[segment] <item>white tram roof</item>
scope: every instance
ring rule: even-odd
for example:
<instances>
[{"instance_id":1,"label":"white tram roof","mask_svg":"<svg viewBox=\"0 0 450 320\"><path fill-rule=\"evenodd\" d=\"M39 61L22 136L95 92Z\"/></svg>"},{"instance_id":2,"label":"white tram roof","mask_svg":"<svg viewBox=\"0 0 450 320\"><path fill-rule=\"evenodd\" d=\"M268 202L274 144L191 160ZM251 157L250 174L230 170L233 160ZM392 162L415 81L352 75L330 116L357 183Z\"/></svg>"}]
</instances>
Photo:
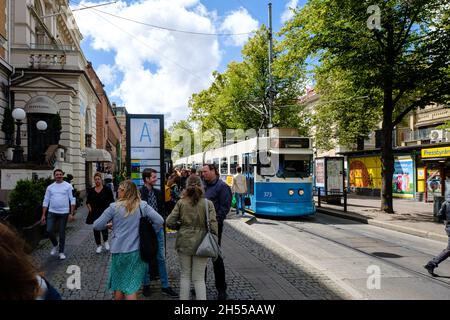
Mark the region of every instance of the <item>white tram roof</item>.
<instances>
[{"instance_id":1,"label":"white tram roof","mask_svg":"<svg viewBox=\"0 0 450 320\"><path fill-rule=\"evenodd\" d=\"M186 157L181 158L176 160L174 164L177 165L185 165L194 163L197 164L203 164L203 162L212 162L213 159L222 158L257 151L257 138L255 137L250 139L231 144L218 148L209 150ZM271 137L259 137L259 144L267 147L267 149L276 154L311 154L313 153L311 148L269 148ZM301 138L303 137L298 137L286 135L287 136L272 136L272 138Z\"/></svg>"}]
</instances>

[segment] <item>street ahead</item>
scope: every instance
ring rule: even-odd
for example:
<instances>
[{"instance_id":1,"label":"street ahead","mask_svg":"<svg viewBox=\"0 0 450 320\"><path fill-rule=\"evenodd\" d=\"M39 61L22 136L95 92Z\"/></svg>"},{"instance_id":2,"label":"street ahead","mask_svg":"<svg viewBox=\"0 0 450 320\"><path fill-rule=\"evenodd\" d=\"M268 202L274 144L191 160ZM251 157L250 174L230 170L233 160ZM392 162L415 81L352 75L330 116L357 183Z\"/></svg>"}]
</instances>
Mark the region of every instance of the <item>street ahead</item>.
<instances>
[{"instance_id":1,"label":"street ahead","mask_svg":"<svg viewBox=\"0 0 450 320\"><path fill-rule=\"evenodd\" d=\"M441 277L432 278L422 266L446 246L446 243L427 239L321 214L317 214L316 218L297 220L271 220L258 218L256 223L248 225L254 232L269 238L311 266L319 270L333 280L354 298L359 299L450 299L450 262L444 261L435 272ZM382 276L377 279L377 273Z\"/></svg>"},{"instance_id":2,"label":"street ahead","mask_svg":"<svg viewBox=\"0 0 450 320\"><path fill-rule=\"evenodd\" d=\"M233 300L269 300L376 299L450 299L450 262L444 261L436 271L441 277L432 279L423 267L428 260L442 250L447 243L427 239L321 214L317 214L314 218L293 220L256 219L249 215L238 217L232 212L226 218L223 239L223 247L229 298ZM86 211L83 206L76 221L68 225L67 246L67 260L61 261L48 255L52 246L48 240L43 241L40 247L33 252L34 259L38 262L48 278L62 294L64 299L112 299L111 293L106 287L110 255L107 251L96 255L91 226L84 224ZM178 257L174 249L176 234L167 234L167 262L170 284L175 290L179 291L179 270ZM214 275L211 264L208 268L207 287L207 299L215 299ZM152 281L151 300L170 299L161 294L160 281ZM81 283L79 289L68 285L74 267L81 271Z\"/></svg>"}]
</instances>

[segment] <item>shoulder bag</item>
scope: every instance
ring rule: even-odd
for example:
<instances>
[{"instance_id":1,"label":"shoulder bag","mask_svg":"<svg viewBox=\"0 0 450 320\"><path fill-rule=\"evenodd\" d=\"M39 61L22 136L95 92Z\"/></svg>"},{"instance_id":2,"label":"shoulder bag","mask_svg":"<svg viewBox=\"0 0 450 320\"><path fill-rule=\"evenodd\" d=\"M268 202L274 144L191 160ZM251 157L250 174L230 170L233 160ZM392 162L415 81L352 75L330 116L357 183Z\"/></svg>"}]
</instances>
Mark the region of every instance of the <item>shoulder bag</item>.
<instances>
[{"instance_id":1,"label":"shoulder bag","mask_svg":"<svg viewBox=\"0 0 450 320\"><path fill-rule=\"evenodd\" d=\"M206 217L207 231L196 252L196 256L207 257L211 257L215 261L220 255L222 258L222 253L218 240L217 236L211 233L211 229L209 215L208 201L209 200L205 199Z\"/></svg>"},{"instance_id":2,"label":"shoulder bag","mask_svg":"<svg viewBox=\"0 0 450 320\"><path fill-rule=\"evenodd\" d=\"M143 261L149 263L156 258L158 247L158 243L157 236L152 225L152 222L146 217L142 213L141 207L139 204L140 213L139 232L139 236L140 256Z\"/></svg>"}]
</instances>

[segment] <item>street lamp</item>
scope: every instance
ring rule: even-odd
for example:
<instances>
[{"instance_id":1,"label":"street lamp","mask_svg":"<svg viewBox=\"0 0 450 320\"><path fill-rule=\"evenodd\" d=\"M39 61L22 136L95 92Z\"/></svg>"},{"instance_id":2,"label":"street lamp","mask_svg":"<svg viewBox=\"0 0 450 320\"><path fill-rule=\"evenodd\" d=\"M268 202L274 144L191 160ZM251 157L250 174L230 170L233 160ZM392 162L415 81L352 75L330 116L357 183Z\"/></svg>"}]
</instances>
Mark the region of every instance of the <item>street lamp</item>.
<instances>
[{"instance_id":1,"label":"street lamp","mask_svg":"<svg viewBox=\"0 0 450 320\"><path fill-rule=\"evenodd\" d=\"M40 138L39 145L39 150L43 151L42 152L39 156L39 163L44 163L45 159L45 141L44 137L45 131L47 128L47 124L45 121L41 120L36 123L37 130L38 128L40 135L39 133Z\"/></svg>"},{"instance_id":2,"label":"street lamp","mask_svg":"<svg viewBox=\"0 0 450 320\"><path fill-rule=\"evenodd\" d=\"M21 126L23 120L25 119L26 115L25 111L21 108L20 108L15 107L12 113L12 117L16 120L17 130L16 140L16 144L15 148L13 152L13 162L16 163L20 163L24 161L23 153L23 149L21 146L20 126Z\"/></svg>"}]
</instances>

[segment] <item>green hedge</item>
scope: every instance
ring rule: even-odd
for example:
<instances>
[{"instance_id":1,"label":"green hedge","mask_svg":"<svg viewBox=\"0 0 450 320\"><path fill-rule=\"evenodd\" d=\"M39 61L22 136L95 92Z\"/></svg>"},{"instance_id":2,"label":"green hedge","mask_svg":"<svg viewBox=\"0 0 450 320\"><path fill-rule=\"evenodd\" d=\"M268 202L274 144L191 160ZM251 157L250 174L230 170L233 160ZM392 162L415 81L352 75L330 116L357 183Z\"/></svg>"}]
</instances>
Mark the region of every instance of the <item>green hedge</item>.
<instances>
[{"instance_id":1,"label":"green hedge","mask_svg":"<svg viewBox=\"0 0 450 320\"><path fill-rule=\"evenodd\" d=\"M37 180L19 180L16 185L15 189L11 192L9 200L9 205L12 216L11 221L17 228L21 228L29 226L40 220L42 212L42 204L47 186L53 182L53 179L49 178L41 178Z\"/></svg>"}]
</instances>

